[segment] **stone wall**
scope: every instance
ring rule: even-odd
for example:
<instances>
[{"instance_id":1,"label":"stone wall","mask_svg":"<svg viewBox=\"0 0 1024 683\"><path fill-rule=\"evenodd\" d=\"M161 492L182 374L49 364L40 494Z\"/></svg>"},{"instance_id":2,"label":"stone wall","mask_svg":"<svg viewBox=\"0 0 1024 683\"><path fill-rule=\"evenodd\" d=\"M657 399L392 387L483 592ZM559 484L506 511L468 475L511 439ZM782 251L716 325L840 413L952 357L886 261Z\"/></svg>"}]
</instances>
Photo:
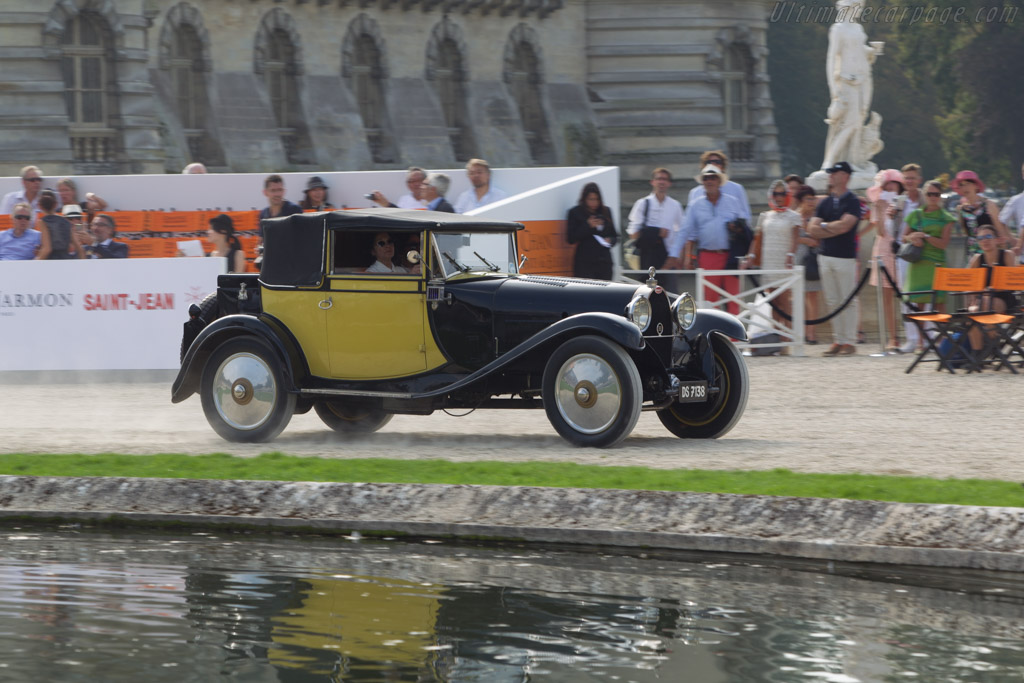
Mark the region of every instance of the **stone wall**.
<instances>
[{"instance_id":1,"label":"stone wall","mask_svg":"<svg viewBox=\"0 0 1024 683\"><path fill-rule=\"evenodd\" d=\"M26 163L39 163L47 174L174 172L197 157L180 118L171 70L175 39L181 26L191 27L198 39L194 65L209 103L204 161L217 170L251 172L459 166L450 142L433 67L439 40L452 39L461 52L472 153L500 166L617 164L622 167L624 180L642 190L651 167L664 164L680 175L693 176L700 151L741 141L752 144L749 160L735 163L731 170L741 182L759 183L778 174L778 152L764 66L767 0L744 0L728 4L658 0L322 0L46 0L30 9L0 9L0 98L0 174L13 175ZM111 124L117 150L102 161L86 159L70 139L61 63L63 34L68 22L88 14L104 24L113 66ZM269 37L281 31L294 45L293 73L310 150L299 162L280 137L264 74ZM371 34L381 54L380 71L390 156L375 162L352 83L352 35ZM511 45L520 39L529 43L537 56L536 87L546 143L543 159L534 157L508 72ZM726 132L721 76L723 50L735 44L750 54L749 127L740 134Z\"/></svg>"}]
</instances>

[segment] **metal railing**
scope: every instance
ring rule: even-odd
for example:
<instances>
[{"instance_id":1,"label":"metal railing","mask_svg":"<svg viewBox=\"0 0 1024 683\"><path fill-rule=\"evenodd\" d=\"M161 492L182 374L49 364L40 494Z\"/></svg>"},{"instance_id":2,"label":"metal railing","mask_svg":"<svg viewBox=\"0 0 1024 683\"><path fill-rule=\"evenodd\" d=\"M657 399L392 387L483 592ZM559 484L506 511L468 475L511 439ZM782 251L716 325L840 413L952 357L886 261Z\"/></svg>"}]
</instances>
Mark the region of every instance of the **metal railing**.
<instances>
[{"instance_id":1,"label":"metal railing","mask_svg":"<svg viewBox=\"0 0 1024 683\"><path fill-rule=\"evenodd\" d=\"M657 272L657 279L668 289L674 289L669 283L675 284L684 279L694 280L693 290L688 290L695 299L699 308L713 308L726 311L730 303L735 304L739 311L737 316L748 330L748 336L752 336L754 330L777 334L780 340L769 343L757 343L750 341L736 344L739 348L748 349L788 347L792 356L804 356L804 331L805 321L804 298L804 266L795 266L791 269L779 270L663 270ZM787 291L791 293L790 300L790 321L774 319L771 312L771 304ZM740 277L740 291L734 295L708 279L723 276ZM621 275L640 281L647 280L647 270L623 270ZM714 302L707 301L705 292L715 292L719 298Z\"/></svg>"}]
</instances>

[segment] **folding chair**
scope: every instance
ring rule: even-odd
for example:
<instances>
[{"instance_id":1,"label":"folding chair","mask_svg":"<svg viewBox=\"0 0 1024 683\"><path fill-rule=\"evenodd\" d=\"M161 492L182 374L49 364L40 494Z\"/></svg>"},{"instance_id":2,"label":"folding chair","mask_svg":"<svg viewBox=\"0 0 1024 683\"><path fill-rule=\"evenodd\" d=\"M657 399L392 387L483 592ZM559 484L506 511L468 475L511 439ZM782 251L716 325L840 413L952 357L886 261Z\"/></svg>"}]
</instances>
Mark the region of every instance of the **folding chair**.
<instances>
[{"instance_id":1,"label":"folding chair","mask_svg":"<svg viewBox=\"0 0 1024 683\"><path fill-rule=\"evenodd\" d=\"M939 362L938 370L945 369L955 375L955 370L952 360L953 356L960 351L960 343L953 337L958 331L964 336L970 323L962 314L941 313L934 310L939 292L967 294L978 294L984 290L986 274L985 268L950 268L936 267L931 290L904 293L908 295L923 294L932 294L931 310L904 314L904 320L912 322L918 327L922 340L926 340L925 346L905 372L909 374L921 362ZM968 354L966 360L970 370L977 369L977 360ZM930 336L925 325L934 324L935 334ZM943 341L949 341L948 351L942 352ZM930 355L935 355L934 359L925 359Z\"/></svg>"},{"instance_id":2,"label":"folding chair","mask_svg":"<svg viewBox=\"0 0 1024 683\"><path fill-rule=\"evenodd\" d=\"M1009 308L1005 314L995 314L987 321L977 321L983 324L993 324L998 333L998 339L993 351L998 357L997 369L1005 366L1016 374L1015 364L1024 367L1024 315L1020 305L1021 294L1024 290L1024 266L1009 267L997 266L993 268L990 288L994 290L1012 292L1017 304Z\"/></svg>"}]
</instances>

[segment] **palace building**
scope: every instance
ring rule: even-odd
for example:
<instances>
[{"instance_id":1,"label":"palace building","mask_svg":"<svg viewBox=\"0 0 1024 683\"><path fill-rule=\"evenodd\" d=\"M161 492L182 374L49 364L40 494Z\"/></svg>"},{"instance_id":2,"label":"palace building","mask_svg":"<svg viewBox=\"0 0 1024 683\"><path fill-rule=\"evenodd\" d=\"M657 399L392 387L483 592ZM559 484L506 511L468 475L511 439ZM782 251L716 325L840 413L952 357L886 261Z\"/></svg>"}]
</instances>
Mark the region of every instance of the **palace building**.
<instances>
[{"instance_id":1,"label":"palace building","mask_svg":"<svg viewBox=\"0 0 1024 683\"><path fill-rule=\"evenodd\" d=\"M250 172L393 169L412 165L447 169L475 156L485 158L495 167L619 165L624 183L643 186L652 167L665 165L680 175L693 176L701 150L721 147L731 156L730 172L744 183L762 182L778 175L779 157L765 62L770 1L738 0L729 3L689 0L127 0L0 0L0 175L15 175L24 164L39 164L49 176L177 172L190 161L201 161L214 171Z\"/></svg>"}]
</instances>

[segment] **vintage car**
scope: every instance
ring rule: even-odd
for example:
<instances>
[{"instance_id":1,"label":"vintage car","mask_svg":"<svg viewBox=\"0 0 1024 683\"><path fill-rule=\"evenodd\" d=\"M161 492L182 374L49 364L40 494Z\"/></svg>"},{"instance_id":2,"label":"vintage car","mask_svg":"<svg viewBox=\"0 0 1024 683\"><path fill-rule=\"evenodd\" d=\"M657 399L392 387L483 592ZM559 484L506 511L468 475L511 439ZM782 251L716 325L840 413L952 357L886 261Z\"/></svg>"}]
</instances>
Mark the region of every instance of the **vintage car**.
<instances>
[{"instance_id":1,"label":"vintage car","mask_svg":"<svg viewBox=\"0 0 1024 683\"><path fill-rule=\"evenodd\" d=\"M173 403L199 392L207 421L227 441L268 441L281 433L294 413L313 409L329 427L340 432L375 432L395 414L426 415L440 409L544 409L555 430L573 445L613 447L632 432L642 411L655 411L664 425L678 437L716 438L731 430L745 409L749 383L745 361L731 340L746 340L745 327L734 317L716 310L698 310L689 293L670 298L652 271L646 283L624 283L525 274L516 244L520 223L494 221L454 214L394 209L375 209L302 214L263 221L264 252L260 274L220 275L216 296L193 308L182 343L182 366L172 388ZM375 272L374 246L390 245L406 265L395 272Z\"/></svg>"}]
</instances>

